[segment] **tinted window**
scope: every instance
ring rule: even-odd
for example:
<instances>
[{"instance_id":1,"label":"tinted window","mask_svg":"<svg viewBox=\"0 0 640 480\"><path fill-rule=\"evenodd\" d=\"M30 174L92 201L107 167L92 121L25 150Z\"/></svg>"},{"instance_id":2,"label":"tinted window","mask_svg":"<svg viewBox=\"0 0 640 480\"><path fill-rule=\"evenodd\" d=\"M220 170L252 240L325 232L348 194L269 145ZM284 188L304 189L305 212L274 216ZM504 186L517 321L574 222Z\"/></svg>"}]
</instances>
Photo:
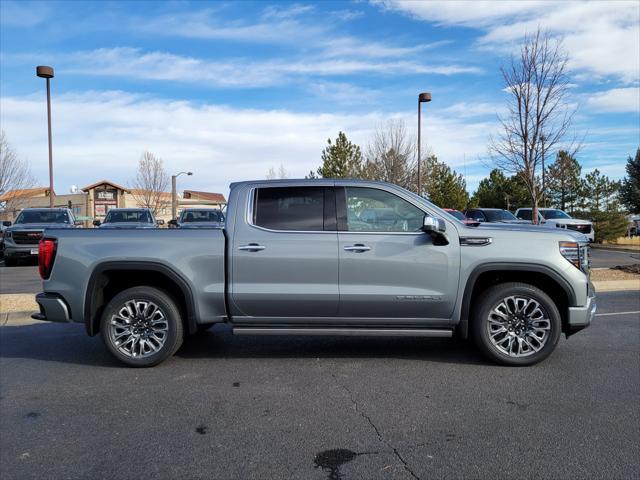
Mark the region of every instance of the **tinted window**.
<instances>
[{"instance_id":1,"label":"tinted window","mask_svg":"<svg viewBox=\"0 0 640 480\"><path fill-rule=\"evenodd\" d=\"M479 222L484 222L486 219L484 215L481 211L477 210L470 210L466 212L466 217Z\"/></svg>"},{"instance_id":2,"label":"tinted window","mask_svg":"<svg viewBox=\"0 0 640 480\"><path fill-rule=\"evenodd\" d=\"M515 216L509 212L505 210L487 210L484 212L489 222L497 222L507 220L518 220Z\"/></svg>"},{"instance_id":3,"label":"tinted window","mask_svg":"<svg viewBox=\"0 0 640 480\"><path fill-rule=\"evenodd\" d=\"M123 222L142 223L152 223L151 217L148 211L144 210L133 210L129 211L121 210L110 210L107 215L105 219L104 223L119 223Z\"/></svg>"},{"instance_id":4,"label":"tinted window","mask_svg":"<svg viewBox=\"0 0 640 480\"><path fill-rule=\"evenodd\" d=\"M465 217L463 213L457 210L451 210L446 212L448 213L454 217L459 220L465 220Z\"/></svg>"},{"instance_id":5,"label":"tinted window","mask_svg":"<svg viewBox=\"0 0 640 480\"><path fill-rule=\"evenodd\" d=\"M372 188L346 187L347 231L380 232L411 232L420 231L423 226L424 212L410 203L388 192Z\"/></svg>"},{"instance_id":6,"label":"tinted window","mask_svg":"<svg viewBox=\"0 0 640 480\"><path fill-rule=\"evenodd\" d=\"M22 211L16 220L15 224L36 223L70 223L68 215L66 211L52 210L45 210L27 211Z\"/></svg>"},{"instance_id":7,"label":"tinted window","mask_svg":"<svg viewBox=\"0 0 640 480\"><path fill-rule=\"evenodd\" d=\"M263 188L257 189L256 194L254 214L254 224L263 227L275 230L302 231L323 231L324 201L324 187L283 187L281 188Z\"/></svg>"},{"instance_id":8,"label":"tinted window","mask_svg":"<svg viewBox=\"0 0 640 480\"><path fill-rule=\"evenodd\" d=\"M546 219L570 219L571 217L561 210L553 209L543 209L538 211L542 214L542 216Z\"/></svg>"},{"instance_id":9,"label":"tinted window","mask_svg":"<svg viewBox=\"0 0 640 480\"><path fill-rule=\"evenodd\" d=\"M519 210L517 214L517 218L524 220L531 220L532 218L532 214L531 210Z\"/></svg>"},{"instance_id":10,"label":"tinted window","mask_svg":"<svg viewBox=\"0 0 640 480\"><path fill-rule=\"evenodd\" d=\"M186 210L182 212L181 218L181 222L187 223L192 222L224 222L224 217L221 211L217 210Z\"/></svg>"}]
</instances>

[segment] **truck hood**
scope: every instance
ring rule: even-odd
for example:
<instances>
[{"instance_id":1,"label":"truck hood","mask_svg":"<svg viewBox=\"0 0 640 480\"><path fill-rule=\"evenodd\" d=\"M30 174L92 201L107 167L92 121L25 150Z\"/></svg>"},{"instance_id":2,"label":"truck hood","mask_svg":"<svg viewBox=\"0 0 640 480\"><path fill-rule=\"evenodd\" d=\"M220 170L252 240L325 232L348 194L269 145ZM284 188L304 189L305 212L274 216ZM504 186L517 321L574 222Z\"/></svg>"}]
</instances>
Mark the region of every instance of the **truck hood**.
<instances>
[{"instance_id":1,"label":"truck hood","mask_svg":"<svg viewBox=\"0 0 640 480\"><path fill-rule=\"evenodd\" d=\"M55 229L68 228L74 228L74 225L67 224L61 223L21 223L12 225L4 230L6 232L12 231L33 230Z\"/></svg>"},{"instance_id":2,"label":"truck hood","mask_svg":"<svg viewBox=\"0 0 640 480\"><path fill-rule=\"evenodd\" d=\"M545 220L544 224L545 223L553 224L568 225L586 225L584 224L592 225L592 222L590 220L572 219L565 219L559 218L561 219L551 219Z\"/></svg>"},{"instance_id":3,"label":"truck hood","mask_svg":"<svg viewBox=\"0 0 640 480\"><path fill-rule=\"evenodd\" d=\"M104 229L153 229L157 227L153 224L145 222L112 222L108 223L100 224L99 228Z\"/></svg>"}]
</instances>

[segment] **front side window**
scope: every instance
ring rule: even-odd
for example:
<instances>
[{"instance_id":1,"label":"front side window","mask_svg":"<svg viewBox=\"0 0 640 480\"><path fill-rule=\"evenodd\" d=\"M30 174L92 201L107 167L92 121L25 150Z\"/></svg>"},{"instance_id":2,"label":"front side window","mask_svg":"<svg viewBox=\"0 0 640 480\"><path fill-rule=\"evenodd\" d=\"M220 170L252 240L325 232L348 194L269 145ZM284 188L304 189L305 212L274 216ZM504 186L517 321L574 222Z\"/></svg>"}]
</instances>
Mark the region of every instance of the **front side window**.
<instances>
[{"instance_id":1,"label":"front side window","mask_svg":"<svg viewBox=\"0 0 640 480\"><path fill-rule=\"evenodd\" d=\"M517 218L511 213L505 210L486 210L485 213L490 223L491 222L508 221L517 220Z\"/></svg>"},{"instance_id":2,"label":"front side window","mask_svg":"<svg viewBox=\"0 0 640 480\"><path fill-rule=\"evenodd\" d=\"M32 210L30 211L26 210L21 212L16 220L15 224L44 223L70 223L70 220L66 211L52 210Z\"/></svg>"},{"instance_id":3,"label":"front side window","mask_svg":"<svg viewBox=\"0 0 640 480\"><path fill-rule=\"evenodd\" d=\"M531 210L519 210L517 216L517 218L524 220L531 220L532 218L532 214Z\"/></svg>"},{"instance_id":4,"label":"front side window","mask_svg":"<svg viewBox=\"0 0 640 480\"><path fill-rule=\"evenodd\" d=\"M372 188L352 187L346 187L347 231L362 232L417 232L421 230L425 213L417 207L395 195L385 191Z\"/></svg>"},{"instance_id":5,"label":"front side window","mask_svg":"<svg viewBox=\"0 0 640 480\"><path fill-rule=\"evenodd\" d=\"M486 220L485 216L482 211L476 210L471 210L469 211L468 211L466 217L478 222L483 222Z\"/></svg>"},{"instance_id":6,"label":"front side window","mask_svg":"<svg viewBox=\"0 0 640 480\"><path fill-rule=\"evenodd\" d=\"M255 197L254 217L253 221L255 225L274 230L297 231L323 231L324 211L324 187L278 187L276 188L260 188L256 190Z\"/></svg>"}]
</instances>

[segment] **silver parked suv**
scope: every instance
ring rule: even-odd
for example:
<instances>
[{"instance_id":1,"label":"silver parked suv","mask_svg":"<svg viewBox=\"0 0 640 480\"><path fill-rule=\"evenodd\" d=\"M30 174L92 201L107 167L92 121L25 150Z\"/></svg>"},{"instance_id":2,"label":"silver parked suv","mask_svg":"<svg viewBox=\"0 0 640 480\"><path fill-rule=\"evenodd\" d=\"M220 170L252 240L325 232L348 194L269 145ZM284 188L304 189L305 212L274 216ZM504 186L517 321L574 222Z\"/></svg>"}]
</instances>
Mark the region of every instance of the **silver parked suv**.
<instances>
[{"instance_id":1,"label":"silver parked suv","mask_svg":"<svg viewBox=\"0 0 640 480\"><path fill-rule=\"evenodd\" d=\"M572 230L583 234L588 238L590 242L594 242L595 234L592 222L588 220L575 219L562 210L549 208L540 208L538 211L538 222L548 227L554 227ZM515 215L518 219L531 221L532 217L532 208L521 208L516 211Z\"/></svg>"}]
</instances>

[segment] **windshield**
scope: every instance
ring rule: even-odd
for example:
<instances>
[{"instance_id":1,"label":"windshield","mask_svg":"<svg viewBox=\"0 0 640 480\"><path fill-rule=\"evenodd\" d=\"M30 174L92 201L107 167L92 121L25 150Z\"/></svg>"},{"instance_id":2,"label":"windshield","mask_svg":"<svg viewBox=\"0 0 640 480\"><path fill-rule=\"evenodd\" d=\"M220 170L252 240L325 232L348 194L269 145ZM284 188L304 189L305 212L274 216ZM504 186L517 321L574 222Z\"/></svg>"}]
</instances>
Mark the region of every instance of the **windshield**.
<instances>
[{"instance_id":1,"label":"windshield","mask_svg":"<svg viewBox=\"0 0 640 480\"><path fill-rule=\"evenodd\" d=\"M457 210L445 210L446 212L455 218L459 220L464 221L466 218L463 213Z\"/></svg>"},{"instance_id":2,"label":"windshield","mask_svg":"<svg viewBox=\"0 0 640 480\"><path fill-rule=\"evenodd\" d=\"M484 210L483 212L487 218L489 222L495 222L509 220L517 220L517 218L511 213L505 210Z\"/></svg>"},{"instance_id":3,"label":"windshield","mask_svg":"<svg viewBox=\"0 0 640 480\"><path fill-rule=\"evenodd\" d=\"M66 211L54 210L37 210L33 211L22 211L15 222L17 224L40 223L70 223L68 215Z\"/></svg>"},{"instance_id":4,"label":"windshield","mask_svg":"<svg viewBox=\"0 0 640 480\"><path fill-rule=\"evenodd\" d=\"M570 219L571 217L567 214L561 210L553 209L541 209L540 212L542 216L546 219Z\"/></svg>"},{"instance_id":5,"label":"windshield","mask_svg":"<svg viewBox=\"0 0 640 480\"><path fill-rule=\"evenodd\" d=\"M186 210L182 212L180 221L184 223L193 222L216 222L220 223L224 222L224 216L221 211L217 210Z\"/></svg>"},{"instance_id":6,"label":"windshield","mask_svg":"<svg viewBox=\"0 0 640 480\"><path fill-rule=\"evenodd\" d=\"M152 223L151 217L148 211L144 210L112 210L107 213L104 223L119 223L123 222L142 223Z\"/></svg>"}]
</instances>

